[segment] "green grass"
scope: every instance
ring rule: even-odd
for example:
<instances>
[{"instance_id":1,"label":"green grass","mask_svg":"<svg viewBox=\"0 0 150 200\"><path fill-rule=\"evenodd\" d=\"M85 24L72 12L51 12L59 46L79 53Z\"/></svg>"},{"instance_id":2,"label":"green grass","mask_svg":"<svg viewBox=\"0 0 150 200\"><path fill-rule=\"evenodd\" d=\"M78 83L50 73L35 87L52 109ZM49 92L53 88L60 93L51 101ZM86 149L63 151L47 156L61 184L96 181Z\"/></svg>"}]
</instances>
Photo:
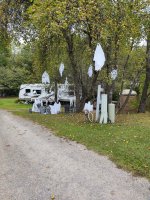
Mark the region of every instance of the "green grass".
<instances>
[{"instance_id":1,"label":"green grass","mask_svg":"<svg viewBox=\"0 0 150 200\"><path fill-rule=\"evenodd\" d=\"M14 111L15 110L20 110L18 111L23 110L25 110L30 107L31 107L31 105L27 105L20 102L19 102L17 98L0 98L0 109L5 109Z\"/></svg>"},{"instance_id":2,"label":"green grass","mask_svg":"<svg viewBox=\"0 0 150 200\"><path fill-rule=\"evenodd\" d=\"M117 116L117 120L115 124L102 125L94 123L89 123L85 122L84 115L83 113L77 114L70 114L48 115L44 115L33 113L32 114L28 112L29 105L25 105L15 104L13 99L0 99L0 108L12 110L11 111L15 114L32 120L54 131L57 136L68 138L78 142L85 145L89 149L103 155L106 155L117 164L117 166L126 170L131 171L134 175L138 175L146 177L150 180L150 113L142 114L121 115Z\"/></svg>"}]
</instances>

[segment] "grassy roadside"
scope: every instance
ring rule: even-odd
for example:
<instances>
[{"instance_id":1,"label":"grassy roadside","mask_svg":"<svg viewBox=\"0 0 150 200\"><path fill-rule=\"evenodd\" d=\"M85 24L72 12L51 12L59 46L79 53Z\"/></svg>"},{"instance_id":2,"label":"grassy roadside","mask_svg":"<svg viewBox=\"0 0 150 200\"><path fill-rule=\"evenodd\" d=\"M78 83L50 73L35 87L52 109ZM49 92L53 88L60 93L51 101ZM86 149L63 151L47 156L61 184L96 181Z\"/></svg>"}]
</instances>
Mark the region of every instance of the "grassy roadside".
<instances>
[{"instance_id":1,"label":"grassy roadside","mask_svg":"<svg viewBox=\"0 0 150 200\"><path fill-rule=\"evenodd\" d=\"M85 123L84 118L84 114L72 114L46 115L42 115L28 112L29 105L22 105L14 103L15 99L0 99L0 108L11 110L15 114L33 120L33 121L45 126L51 130L55 131L55 134L61 137L65 137L78 142L85 145L89 149L93 150L99 154L106 155L117 164L117 166L129 171L136 175L140 175L146 177L150 180L150 113L143 114L121 115L117 116L117 121L114 125L110 124L105 125L101 125L94 123Z\"/></svg>"},{"instance_id":2,"label":"grassy roadside","mask_svg":"<svg viewBox=\"0 0 150 200\"><path fill-rule=\"evenodd\" d=\"M14 111L16 110L20 111L22 110L26 110L32 106L30 105L29 105L25 104L27 105L19 103L17 98L13 98L13 97L11 98L0 98L0 109L5 109Z\"/></svg>"}]
</instances>

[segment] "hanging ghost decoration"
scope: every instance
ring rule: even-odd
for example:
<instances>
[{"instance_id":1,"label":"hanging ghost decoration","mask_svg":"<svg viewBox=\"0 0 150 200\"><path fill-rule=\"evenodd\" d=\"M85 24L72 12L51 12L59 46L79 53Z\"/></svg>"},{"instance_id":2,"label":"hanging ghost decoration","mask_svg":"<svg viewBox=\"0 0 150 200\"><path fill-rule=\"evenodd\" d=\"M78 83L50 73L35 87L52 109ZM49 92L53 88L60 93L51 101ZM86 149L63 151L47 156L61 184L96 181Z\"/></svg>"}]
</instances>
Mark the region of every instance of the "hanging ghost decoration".
<instances>
[{"instance_id":1,"label":"hanging ghost decoration","mask_svg":"<svg viewBox=\"0 0 150 200\"><path fill-rule=\"evenodd\" d=\"M47 84L51 83L50 82L50 79L48 73L45 71L42 75L42 83Z\"/></svg>"},{"instance_id":2,"label":"hanging ghost decoration","mask_svg":"<svg viewBox=\"0 0 150 200\"><path fill-rule=\"evenodd\" d=\"M88 76L91 77L92 77L93 73L93 69L91 64L88 69Z\"/></svg>"},{"instance_id":3,"label":"hanging ghost decoration","mask_svg":"<svg viewBox=\"0 0 150 200\"><path fill-rule=\"evenodd\" d=\"M117 70L118 69L113 69L111 72L111 76L112 80L115 80L117 77L117 73L118 75Z\"/></svg>"},{"instance_id":4,"label":"hanging ghost decoration","mask_svg":"<svg viewBox=\"0 0 150 200\"><path fill-rule=\"evenodd\" d=\"M64 69L64 65L65 64L61 63L59 69L60 76L62 77L62 76Z\"/></svg>"},{"instance_id":5,"label":"hanging ghost decoration","mask_svg":"<svg viewBox=\"0 0 150 200\"><path fill-rule=\"evenodd\" d=\"M105 62L105 56L102 48L100 44L98 43L96 47L96 50L95 51L93 60L95 61L95 71L97 71L101 70L101 69L103 66Z\"/></svg>"}]
</instances>

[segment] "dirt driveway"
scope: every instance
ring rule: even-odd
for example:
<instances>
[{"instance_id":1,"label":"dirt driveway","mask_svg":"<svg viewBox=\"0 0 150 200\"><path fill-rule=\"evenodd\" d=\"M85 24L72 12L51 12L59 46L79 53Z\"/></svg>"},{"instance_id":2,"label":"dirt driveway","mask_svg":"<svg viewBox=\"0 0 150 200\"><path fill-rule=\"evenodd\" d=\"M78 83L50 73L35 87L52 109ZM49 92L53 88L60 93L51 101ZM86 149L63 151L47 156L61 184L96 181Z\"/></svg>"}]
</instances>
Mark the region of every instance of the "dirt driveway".
<instances>
[{"instance_id":1,"label":"dirt driveway","mask_svg":"<svg viewBox=\"0 0 150 200\"><path fill-rule=\"evenodd\" d=\"M13 114L0 110L0 200L50 200L53 193L55 196L55 200L150 200L150 184L146 179L134 177L130 174L118 168L110 161L106 157L100 156L93 152L87 150L84 146L56 137L49 131L45 128L31 122L12 115Z\"/></svg>"}]
</instances>

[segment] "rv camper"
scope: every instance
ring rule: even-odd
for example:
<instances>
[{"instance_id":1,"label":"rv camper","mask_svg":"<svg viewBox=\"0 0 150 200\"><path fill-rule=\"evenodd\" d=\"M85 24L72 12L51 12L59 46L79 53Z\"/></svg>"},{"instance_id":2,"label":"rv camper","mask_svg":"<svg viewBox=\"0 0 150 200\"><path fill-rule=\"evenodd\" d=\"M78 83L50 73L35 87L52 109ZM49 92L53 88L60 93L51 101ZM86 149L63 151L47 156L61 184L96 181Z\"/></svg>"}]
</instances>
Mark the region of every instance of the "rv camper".
<instances>
[{"instance_id":1,"label":"rv camper","mask_svg":"<svg viewBox=\"0 0 150 200\"><path fill-rule=\"evenodd\" d=\"M74 85L73 84L69 84L67 78L66 79L64 84L58 84L57 87L58 85L57 92L57 100L61 102L62 103L66 104L68 103L71 105L69 106L74 106L75 104L76 98L74 89Z\"/></svg>"},{"instance_id":2,"label":"rv camper","mask_svg":"<svg viewBox=\"0 0 150 200\"><path fill-rule=\"evenodd\" d=\"M45 92L49 86L49 84L22 84L20 87L19 95L19 99L24 101L31 102L31 99L34 99L34 97L38 97L39 96L43 93L45 93Z\"/></svg>"}]
</instances>

